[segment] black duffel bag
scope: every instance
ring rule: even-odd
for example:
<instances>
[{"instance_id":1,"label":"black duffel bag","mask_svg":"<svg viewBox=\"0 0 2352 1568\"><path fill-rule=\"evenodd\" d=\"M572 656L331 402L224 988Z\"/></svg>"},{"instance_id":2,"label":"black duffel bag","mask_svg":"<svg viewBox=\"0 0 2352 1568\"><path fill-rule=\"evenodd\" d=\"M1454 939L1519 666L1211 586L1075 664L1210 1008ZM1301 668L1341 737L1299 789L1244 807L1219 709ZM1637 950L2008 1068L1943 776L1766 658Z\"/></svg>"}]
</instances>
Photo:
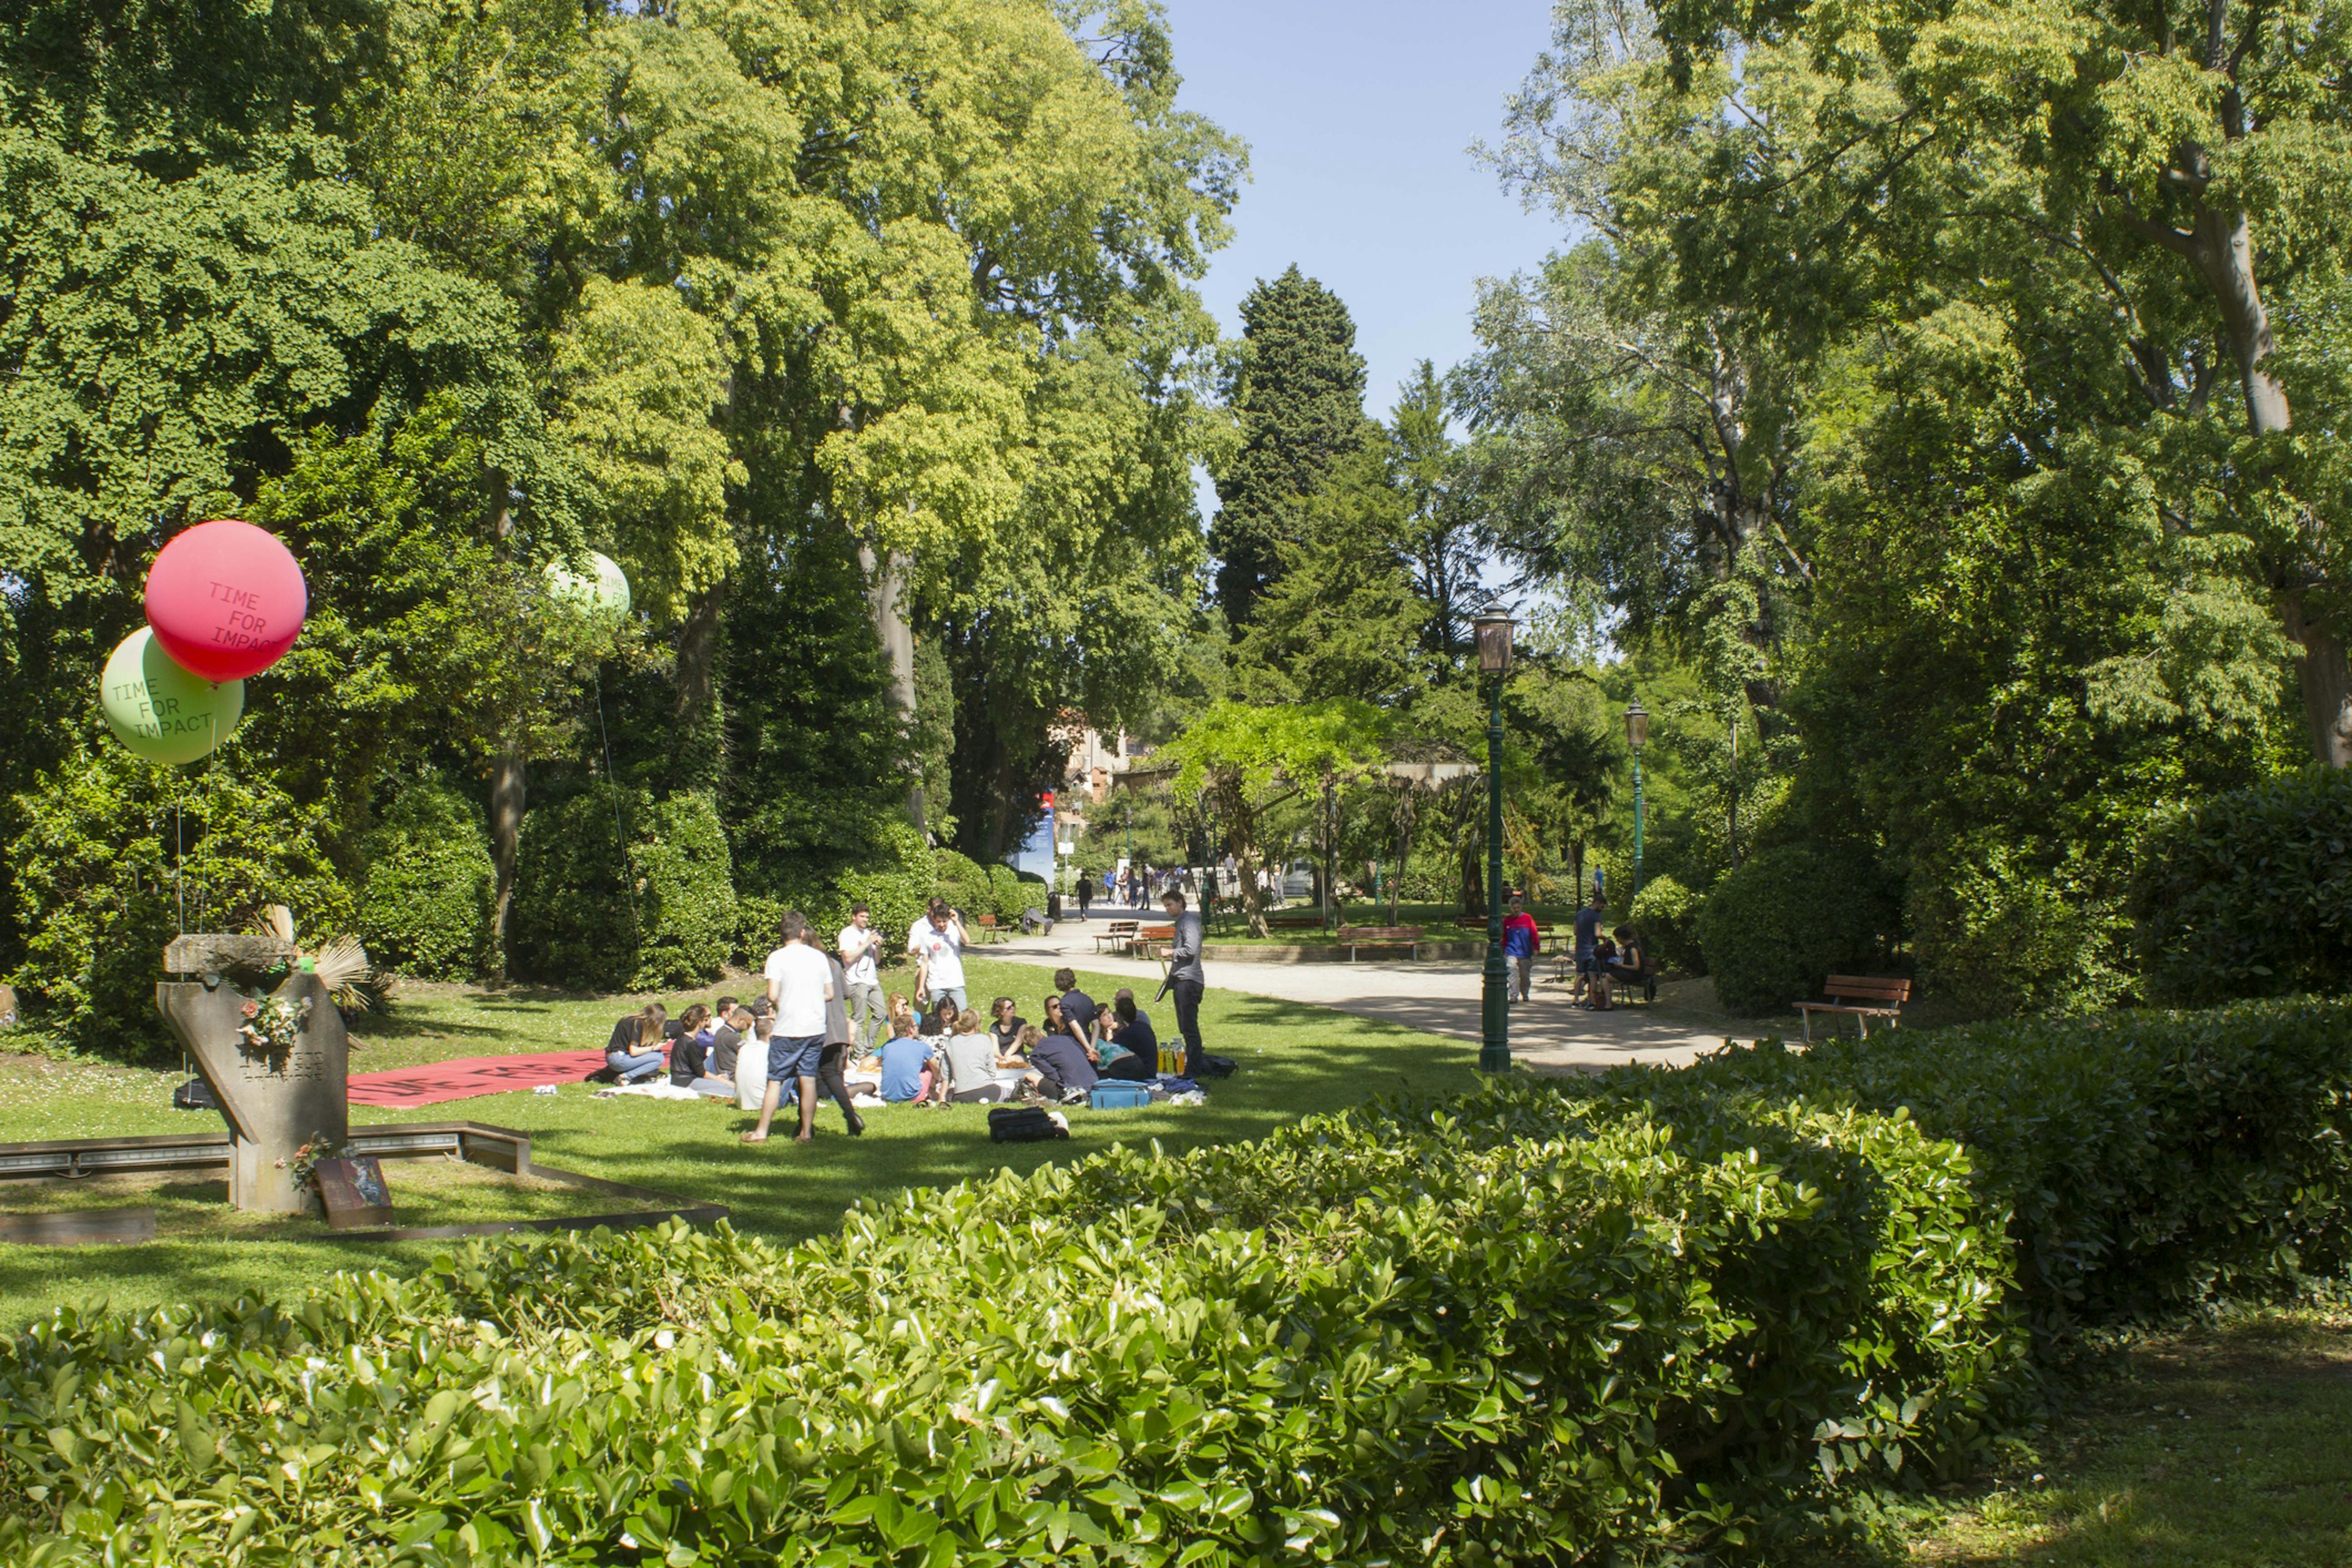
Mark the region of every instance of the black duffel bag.
<instances>
[{"instance_id":1,"label":"black duffel bag","mask_svg":"<svg viewBox=\"0 0 2352 1568\"><path fill-rule=\"evenodd\" d=\"M1033 1106L992 1108L988 1117L992 1141L999 1142L1046 1141L1069 1137L1066 1129L1055 1121L1045 1109Z\"/></svg>"}]
</instances>

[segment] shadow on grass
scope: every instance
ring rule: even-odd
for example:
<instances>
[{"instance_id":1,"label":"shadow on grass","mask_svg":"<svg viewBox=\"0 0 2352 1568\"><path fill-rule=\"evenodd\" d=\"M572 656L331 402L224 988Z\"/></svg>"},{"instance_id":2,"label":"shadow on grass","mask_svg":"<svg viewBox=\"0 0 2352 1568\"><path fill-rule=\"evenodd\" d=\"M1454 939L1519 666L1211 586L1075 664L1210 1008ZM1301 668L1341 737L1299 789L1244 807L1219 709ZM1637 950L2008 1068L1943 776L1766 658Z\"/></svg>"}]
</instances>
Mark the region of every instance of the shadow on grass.
<instances>
[{"instance_id":1,"label":"shadow on grass","mask_svg":"<svg viewBox=\"0 0 2352 1568\"><path fill-rule=\"evenodd\" d=\"M405 1110L353 1107L355 1124L468 1119L530 1132L535 1160L551 1167L636 1184L691 1201L728 1204L739 1228L785 1244L831 1231L857 1202L1079 1159L1117 1142L1172 1152L1262 1136L1287 1123L1388 1092L1461 1092L1475 1082L1475 1045L1299 1004L1228 993L1212 994L1202 1017L1208 1047L1240 1062L1236 1077L1207 1085L1209 1104L1116 1111L1071 1109L1071 1139L1046 1143L995 1145L988 1138L985 1105L867 1111L867 1136L847 1138L837 1107L820 1108L816 1142L798 1146L783 1116L771 1142L751 1147L739 1141L755 1119L726 1103L595 1098L586 1086L565 1085L557 1095L509 1093ZM295 1295L335 1269L376 1267L406 1273L430 1261L436 1243L332 1243L318 1239L162 1240L141 1247L58 1249L0 1246L0 1332L59 1302L84 1305L106 1296L125 1306L209 1300L253 1292ZM593 1028L598 1037L623 1007L618 998L575 998L530 1023L512 1048L544 1048ZM971 993L1034 998L1041 988L1034 969L974 962ZM1107 998L1119 981L1088 974L1081 982ZM425 1014L475 1005L453 995ZM1174 1021L1165 1005L1146 1008L1164 1028Z\"/></svg>"}]
</instances>

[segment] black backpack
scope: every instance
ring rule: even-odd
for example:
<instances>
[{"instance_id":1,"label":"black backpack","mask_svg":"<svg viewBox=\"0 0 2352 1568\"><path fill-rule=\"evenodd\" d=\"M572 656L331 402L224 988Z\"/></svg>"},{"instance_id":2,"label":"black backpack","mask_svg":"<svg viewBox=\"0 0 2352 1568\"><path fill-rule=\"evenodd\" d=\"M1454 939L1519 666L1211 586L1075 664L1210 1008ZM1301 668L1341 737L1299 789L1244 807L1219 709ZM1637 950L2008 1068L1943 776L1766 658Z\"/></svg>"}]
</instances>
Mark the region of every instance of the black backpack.
<instances>
[{"instance_id":1,"label":"black backpack","mask_svg":"<svg viewBox=\"0 0 2352 1568\"><path fill-rule=\"evenodd\" d=\"M1044 1109L1032 1106L993 1108L988 1114L991 1140L995 1142L1047 1141L1068 1138L1068 1131L1054 1121Z\"/></svg>"},{"instance_id":2,"label":"black backpack","mask_svg":"<svg viewBox=\"0 0 2352 1568\"><path fill-rule=\"evenodd\" d=\"M183 1110L218 1110L218 1104L207 1081L200 1077L193 1077L174 1090L173 1100L175 1108Z\"/></svg>"},{"instance_id":3,"label":"black backpack","mask_svg":"<svg viewBox=\"0 0 2352 1568\"><path fill-rule=\"evenodd\" d=\"M1238 1064L1233 1058L1203 1053L1201 1058L1199 1067L1194 1076L1215 1079L1229 1078L1236 1072Z\"/></svg>"}]
</instances>

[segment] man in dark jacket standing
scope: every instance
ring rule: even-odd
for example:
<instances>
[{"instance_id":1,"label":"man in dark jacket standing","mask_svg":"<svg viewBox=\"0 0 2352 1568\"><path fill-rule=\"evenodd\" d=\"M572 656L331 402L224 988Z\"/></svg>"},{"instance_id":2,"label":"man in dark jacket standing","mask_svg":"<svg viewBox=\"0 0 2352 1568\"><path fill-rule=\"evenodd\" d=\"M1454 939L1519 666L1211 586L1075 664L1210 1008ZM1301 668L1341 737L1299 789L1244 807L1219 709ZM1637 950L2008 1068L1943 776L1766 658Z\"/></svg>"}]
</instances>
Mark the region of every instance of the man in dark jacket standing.
<instances>
[{"instance_id":1,"label":"man in dark jacket standing","mask_svg":"<svg viewBox=\"0 0 2352 1568\"><path fill-rule=\"evenodd\" d=\"M1187 910L1187 900L1181 891L1171 890L1162 901L1173 929L1170 951L1170 968L1161 992L1172 994L1179 1031L1185 1044L1184 1074L1197 1079L1201 1073L1203 1051L1197 1016L1205 981L1202 959L1203 931L1201 914Z\"/></svg>"}]
</instances>

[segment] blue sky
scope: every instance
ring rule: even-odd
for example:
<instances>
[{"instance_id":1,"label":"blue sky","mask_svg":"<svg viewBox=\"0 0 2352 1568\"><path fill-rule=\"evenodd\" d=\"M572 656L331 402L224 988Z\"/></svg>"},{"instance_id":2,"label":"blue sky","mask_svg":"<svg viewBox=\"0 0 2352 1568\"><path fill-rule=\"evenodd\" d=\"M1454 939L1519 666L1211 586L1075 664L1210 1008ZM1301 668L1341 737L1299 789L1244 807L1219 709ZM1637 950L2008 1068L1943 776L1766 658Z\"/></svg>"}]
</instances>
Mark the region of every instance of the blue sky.
<instances>
[{"instance_id":1,"label":"blue sky","mask_svg":"<svg viewBox=\"0 0 2352 1568\"><path fill-rule=\"evenodd\" d=\"M1184 108L1203 113L1250 143L1252 176L1234 214L1235 240L1214 258L1202 293L1230 334L1240 333L1239 303L1257 279L1276 276L1293 261L1338 293L1352 311L1368 366L1367 412L1384 418L1417 360L1430 357L1441 373L1475 349L1470 324L1475 279L1533 267L1561 242L1560 227L1547 214L1527 214L1465 151L1474 139L1498 135L1505 99L1549 39L1549 6L1540 0L1166 0Z\"/></svg>"}]
</instances>

